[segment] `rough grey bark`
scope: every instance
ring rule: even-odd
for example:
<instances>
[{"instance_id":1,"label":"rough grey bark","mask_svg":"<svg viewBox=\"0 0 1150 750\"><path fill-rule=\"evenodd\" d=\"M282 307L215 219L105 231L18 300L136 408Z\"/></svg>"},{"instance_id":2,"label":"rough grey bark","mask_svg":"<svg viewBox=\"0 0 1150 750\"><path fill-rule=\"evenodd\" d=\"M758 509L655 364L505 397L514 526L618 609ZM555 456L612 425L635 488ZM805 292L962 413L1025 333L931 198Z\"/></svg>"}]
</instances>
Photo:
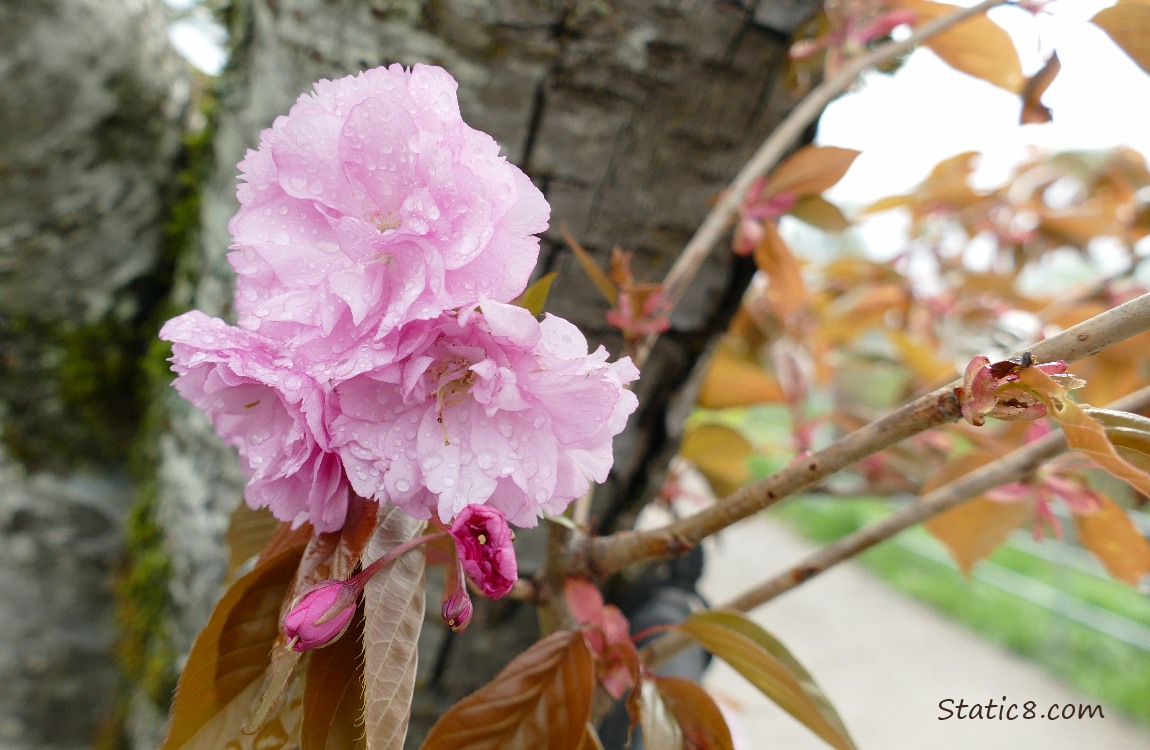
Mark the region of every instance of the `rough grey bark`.
<instances>
[{"instance_id":1,"label":"rough grey bark","mask_svg":"<svg viewBox=\"0 0 1150 750\"><path fill-rule=\"evenodd\" d=\"M5 643L0 653L0 746L8 750L88 747L112 708L118 674L112 653L116 637L111 577L121 552L124 518L134 492L125 474L126 449L136 426L132 381L137 350L146 340L138 328L160 290L152 286L163 253L164 209L176 165L191 76L169 48L162 11L154 0L5 0L0 6L0 79L5 82L0 114L0 392L0 627Z\"/></svg>"},{"instance_id":2,"label":"rough grey bark","mask_svg":"<svg viewBox=\"0 0 1150 750\"><path fill-rule=\"evenodd\" d=\"M602 0L443 0L435 3L412 0L235 0L228 8L234 55L221 83L213 172L204 191L201 283L181 303L228 317L230 288L225 222L234 211L234 166L266 126L318 77L335 78L382 64L428 62L444 66L459 80L462 111L469 124L492 133L509 157L534 178L552 203L552 229L546 234L538 273L561 272L547 309L577 323L592 340L619 354L623 343L604 323L606 305L559 243L561 221L603 262L615 243L635 252L634 269L641 280L659 280L709 207L710 201L790 106L780 84L788 34L815 3L806 1L750 3L685 0L606 2ZM623 518L628 505L652 493L677 443L677 430L693 398L689 387L702 355L728 321L752 269L720 251L705 265L644 371L638 390L642 407L617 445L616 472L595 500L598 519ZM236 465L202 418L172 401L172 429L163 437L157 512L180 576L175 617L178 648L184 648L210 612L222 571L221 539L228 511L240 498L239 474L218 468ZM480 608L468 632L448 639L441 624L425 628L412 737L419 737L446 706L484 681L535 637L531 608L499 603ZM540 544L522 536L519 546L524 569L540 565ZM143 720L136 745L149 747Z\"/></svg>"}]
</instances>

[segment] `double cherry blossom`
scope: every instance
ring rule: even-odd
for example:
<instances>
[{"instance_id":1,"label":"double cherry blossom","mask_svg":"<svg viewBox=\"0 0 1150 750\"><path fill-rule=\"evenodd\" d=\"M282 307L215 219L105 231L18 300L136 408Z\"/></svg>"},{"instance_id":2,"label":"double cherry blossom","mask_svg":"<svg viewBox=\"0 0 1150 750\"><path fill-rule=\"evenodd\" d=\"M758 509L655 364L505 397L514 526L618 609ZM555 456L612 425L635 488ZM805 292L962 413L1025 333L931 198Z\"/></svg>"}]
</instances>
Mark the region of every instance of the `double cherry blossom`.
<instances>
[{"instance_id":1,"label":"double cherry blossom","mask_svg":"<svg viewBox=\"0 0 1150 750\"><path fill-rule=\"evenodd\" d=\"M613 462L612 442L638 403L625 386L639 375L628 358L610 364L603 348L591 353L578 329L554 315L541 320L511 303L531 279L550 206L524 173L503 158L493 138L466 125L460 116L454 79L440 68L390 66L334 81L320 81L268 129L240 164L239 210L228 225L234 242L228 259L236 272L235 326L193 310L167 322L159 335L172 343L178 392L206 413L223 439L237 448L247 467L246 501L294 524L311 523L317 533L338 530L345 522L349 492L398 506L413 516L449 525L471 506L488 506L518 526L534 526L540 516L559 513L594 482L604 482Z\"/></svg>"}]
</instances>

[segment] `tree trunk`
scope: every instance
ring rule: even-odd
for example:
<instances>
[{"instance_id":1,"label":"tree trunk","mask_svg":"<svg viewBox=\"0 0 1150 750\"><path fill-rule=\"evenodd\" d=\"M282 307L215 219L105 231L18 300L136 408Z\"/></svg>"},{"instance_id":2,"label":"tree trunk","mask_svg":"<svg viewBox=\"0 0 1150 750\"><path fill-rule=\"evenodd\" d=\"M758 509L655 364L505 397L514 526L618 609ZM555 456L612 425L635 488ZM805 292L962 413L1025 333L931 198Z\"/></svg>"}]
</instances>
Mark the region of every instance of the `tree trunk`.
<instances>
[{"instance_id":1,"label":"tree trunk","mask_svg":"<svg viewBox=\"0 0 1150 750\"><path fill-rule=\"evenodd\" d=\"M220 86L211 175L203 192L202 273L198 285L178 303L229 317L230 295L226 222L235 209L235 165L264 129L318 78L335 78L383 64L426 62L442 65L457 78L464 119L494 136L506 154L536 181L552 204L552 226L545 237L537 275L560 271L547 309L580 325L593 344L603 343L618 357L622 340L604 321L607 306L564 248L558 231L562 223L604 264L613 244L633 250L636 277L647 282L660 280L725 183L791 106L780 85L789 35L814 2L765 3L758 11L734 2L691 0L634 2L506 0L501 2L386 0L234 0L227 11L234 53ZM617 442L615 472L595 498L595 515L607 528L626 518L627 510L656 491L667 462L677 447L679 425L693 401L692 379L711 342L724 329L754 268L719 250L703 267L646 367L637 389L642 406ZM209 614L223 570L222 536L228 512L241 497L241 481L232 452L221 447L205 420L168 395L169 427L159 439L158 490L153 510L171 555L173 612L171 649L180 654ZM537 636L533 611L512 603L480 607L467 634L450 636L438 622L426 627L411 737L418 738L446 706L485 681ZM539 568L543 543L526 533L517 544L524 569ZM142 729L136 745L151 746Z\"/></svg>"},{"instance_id":2,"label":"tree trunk","mask_svg":"<svg viewBox=\"0 0 1150 750\"><path fill-rule=\"evenodd\" d=\"M128 446L137 427L136 362L155 331L144 326L156 301L167 295L167 272L163 272L165 211L176 166L191 76L169 47L162 9L151 0L5 0L0 6L0 73L5 85L0 115L0 398L0 631L5 635L0 664L0 748L87 748L112 711L117 677L112 575L122 549L124 522L133 492L126 473Z\"/></svg>"}]
</instances>

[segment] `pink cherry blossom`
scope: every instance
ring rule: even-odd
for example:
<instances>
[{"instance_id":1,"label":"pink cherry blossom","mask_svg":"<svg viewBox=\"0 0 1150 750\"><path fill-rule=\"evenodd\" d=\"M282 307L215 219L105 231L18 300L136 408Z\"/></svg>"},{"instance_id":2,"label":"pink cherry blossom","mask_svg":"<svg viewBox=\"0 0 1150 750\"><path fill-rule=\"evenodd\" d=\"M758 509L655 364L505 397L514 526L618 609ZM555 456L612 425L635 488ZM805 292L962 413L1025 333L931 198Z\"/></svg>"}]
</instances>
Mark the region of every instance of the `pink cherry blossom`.
<instances>
[{"instance_id":1,"label":"pink cherry blossom","mask_svg":"<svg viewBox=\"0 0 1150 750\"><path fill-rule=\"evenodd\" d=\"M463 570L486 596L496 599L508 594L518 577L517 563L512 543L514 536L502 512L490 506L473 504L465 507L451 524L450 531L455 540L459 562ZM447 601L443 613L447 621ZM467 592L465 587L460 587L457 591ZM468 621L470 615L468 600Z\"/></svg>"},{"instance_id":2,"label":"pink cherry blossom","mask_svg":"<svg viewBox=\"0 0 1150 750\"><path fill-rule=\"evenodd\" d=\"M353 488L362 496L389 500L417 518L428 518L434 510L447 523L469 504L485 503L503 511L514 525L532 527L541 514L557 514L588 489L590 481L604 482L613 463L612 438L622 431L638 400L624 385L639 376L628 357L611 364L603 347L588 355L586 340L574 325L551 315L540 322L527 310L485 299L481 304L439 318L433 339L416 332L426 344L403 360L337 385L329 408L331 444L342 460Z\"/></svg>"},{"instance_id":3,"label":"pink cherry blossom","mask_svg":"<svg viewBox=\"0 0 1150 750\"><path fill-rule=\"evenodd\" d=\"M182 396L205 412L225 442L237 448L246 461L249 480L244 493L249 506L268 507L277 518L297 524L310 521L319 532L342 528L346 512L348 485L337 456L325 449L327 431L322 421L325 397L323 390L311 377L295 369L273 341L234 327L195 310L168 321L160 332L160 338L173 342L173 369L179 374L174 384Z\"/></svg>"},{"instance_id":4,"label":"pink cherry blossom","mask_svg":"<svg viewBox=\"0 0 1150 750\"><path fill-rule=\"evenodd\" d=\"M508 302L524 288L538 256L538 233L546 229L550 207L522 171L505 161L492 137L468 127L460 116L454 79L441 68L419 65L409 70L394 64L333 81L321 80L261 136L260 146L241 161L240 209L229 225L234 242L230 260L239 276L236 301L239 326L278 338L320 364L366 336L370 339L412 320L437 318L445 310L475 303L481 295Z\"/></svg>"}]
</instances>

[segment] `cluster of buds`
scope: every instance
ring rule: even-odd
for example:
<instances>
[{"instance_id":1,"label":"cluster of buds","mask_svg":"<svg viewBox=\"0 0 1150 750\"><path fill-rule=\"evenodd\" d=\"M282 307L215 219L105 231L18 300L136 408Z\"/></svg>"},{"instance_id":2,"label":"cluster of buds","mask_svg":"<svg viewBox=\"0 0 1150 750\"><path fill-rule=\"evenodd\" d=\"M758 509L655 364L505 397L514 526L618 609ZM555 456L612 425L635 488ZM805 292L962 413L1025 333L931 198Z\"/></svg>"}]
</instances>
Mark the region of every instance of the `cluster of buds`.
<instances>
[{"instance_id":1,"label":"cluster of buds","mask_svg":"<svg viewBox=\"0 0 1150 750\"><path fill-rule=\"evenodd\" d=\"M506 596L519 576L513 546L514 534L502 512L490 506L474 504L466 507L456 518L450 528L418 537L398 546L346 580L330 579L308 587L292 603L284 620L284 631L289 640L289 648L301 652L328 645L339 639L347 629L355 613L358 599L370 579L405 552L448 535L453 539L455 549L454 574L448 576L441 611L443 620L453 631L460 632L470 624L473 610L464 575L485 595L494 599Z\"/></svg>"}]
</instances>

